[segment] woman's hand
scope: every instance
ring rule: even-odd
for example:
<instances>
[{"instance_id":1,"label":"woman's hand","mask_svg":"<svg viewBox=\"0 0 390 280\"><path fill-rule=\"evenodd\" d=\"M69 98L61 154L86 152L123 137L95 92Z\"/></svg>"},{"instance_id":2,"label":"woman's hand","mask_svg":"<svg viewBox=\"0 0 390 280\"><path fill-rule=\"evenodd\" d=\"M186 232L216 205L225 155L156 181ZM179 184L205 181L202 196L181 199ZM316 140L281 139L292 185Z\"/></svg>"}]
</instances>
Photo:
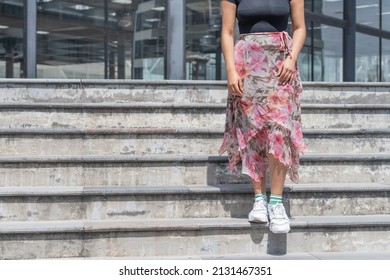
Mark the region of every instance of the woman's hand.
<instances>
[{"instance_id":1,"label":"woman's hand","mask_svg":"<svg viewBox=\"0 0 390 280\"><path fill-rule=\"evenodd\" d=\"M293 78L295 72L296 62L294 59L289 56L283 61L283 62L280 67L278 72L277 75L279 78L279 83L283 85L285 85L291 82Z\"/></svg>"},{"instance_id":2,"label":"woman's hand","mask_svg":"<svg viewBox=\"0 0 390 280\"><path fill-rule=\"evenodd\" d=\"M228 73L228 77L227 84L229 90L232 94L233 95L237 97L242 97L243 93L243 88L242 81L237 72L238 71L233 71L230 73Z\"/></svg>"}]
</instances>

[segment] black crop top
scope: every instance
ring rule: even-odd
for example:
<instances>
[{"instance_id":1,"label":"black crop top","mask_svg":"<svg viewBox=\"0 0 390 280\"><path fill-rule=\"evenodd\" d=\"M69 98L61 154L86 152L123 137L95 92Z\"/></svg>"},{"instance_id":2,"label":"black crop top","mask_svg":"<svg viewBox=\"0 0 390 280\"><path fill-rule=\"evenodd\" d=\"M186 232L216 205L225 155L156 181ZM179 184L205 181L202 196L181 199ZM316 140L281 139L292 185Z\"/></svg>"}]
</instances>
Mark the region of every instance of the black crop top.
<instances>
[{"instance_id":1,"label":"black crop top","mask_svg":"<svg viewBox=\"0 0 390 280\"><path fill-rule=\"evenodd\" d=\"M277 32L286 31L288 23L288 19L290 14L290 0L226 0L237 5L236 15L240 34L246 33L263 32Z\"/></svg>"}]
</instances>

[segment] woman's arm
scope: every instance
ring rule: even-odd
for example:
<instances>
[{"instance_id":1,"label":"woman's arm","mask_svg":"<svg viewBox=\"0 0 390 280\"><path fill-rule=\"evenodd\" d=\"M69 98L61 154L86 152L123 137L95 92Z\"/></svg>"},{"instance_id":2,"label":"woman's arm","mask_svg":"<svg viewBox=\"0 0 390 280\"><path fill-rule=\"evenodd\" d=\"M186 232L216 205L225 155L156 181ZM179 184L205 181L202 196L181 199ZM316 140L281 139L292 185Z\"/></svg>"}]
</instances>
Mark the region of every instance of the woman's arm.
<instances>
[{"instance_id":1,"label":"woman's arm","mask_svg":"<svg viewBox=\"0 0 390 280\"><path fill-rule=\"evenodd\" d=\"M222 0L221 7L222 5L222 21L221 42L221 46L225 61L228 83L228 88L233 95L242 96L242 82L235 68L234 59L234 35L235 31L236 9L236 5L226 0Z\"/></svg>"},{"instance_id":2,"label":"woman's arm","mask_svg":"<svg viewBox=\"0 0 390 280\"><path fill-rule=\"evenodd\" d=\"M291 6L291 10L290 14L292 23L293 32L292 37L293 41L291 53L291 58L290 56L286 58L281 67L278 74L280 83L285 84L291 82L293 74L295 71L295 65L299 54L304 44L306 36L306 30L304 14L304 0L291 0L290 4Z\"/></svg>"}]
</instances>

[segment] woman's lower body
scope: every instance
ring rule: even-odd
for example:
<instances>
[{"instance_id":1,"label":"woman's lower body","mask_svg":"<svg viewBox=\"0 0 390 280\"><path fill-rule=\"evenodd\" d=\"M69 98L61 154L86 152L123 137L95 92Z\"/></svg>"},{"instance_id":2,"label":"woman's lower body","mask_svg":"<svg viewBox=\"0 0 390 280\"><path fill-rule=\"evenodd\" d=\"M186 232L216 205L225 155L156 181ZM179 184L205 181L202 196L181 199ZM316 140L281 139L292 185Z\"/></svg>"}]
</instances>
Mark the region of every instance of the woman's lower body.
<instances>
[{"instance_id":1,"label":"woman's lower body","mask_svg":"<svg viewBox=\"0 0 390 280\"><path fill-rule=\"evenodd\" d=\"M229 92L227 106L224 138L219 153L227 152L229 161L228 167L234 174L239 175L237 165L241 164L243 174L248 175L251 179L255 195L254 209L249 214L249 222L255 222L270 222L270 230L276 233L284 233L290 231L290 223L281 202L286 175L294 182L298 181L299 154L304 152L305 146L302 133L300 99L303 88L299 76L297 67L290 84L280 84L277 75L280 65L289 54L291 47L292 41L286 32L267 32L265 33L252 33L240 35L235 45L235 61L236 69L243 81L243 95L238 97ZM269 171L271 193L269 203L266 194L266 171Z\"/></svg>"}]
</instances>

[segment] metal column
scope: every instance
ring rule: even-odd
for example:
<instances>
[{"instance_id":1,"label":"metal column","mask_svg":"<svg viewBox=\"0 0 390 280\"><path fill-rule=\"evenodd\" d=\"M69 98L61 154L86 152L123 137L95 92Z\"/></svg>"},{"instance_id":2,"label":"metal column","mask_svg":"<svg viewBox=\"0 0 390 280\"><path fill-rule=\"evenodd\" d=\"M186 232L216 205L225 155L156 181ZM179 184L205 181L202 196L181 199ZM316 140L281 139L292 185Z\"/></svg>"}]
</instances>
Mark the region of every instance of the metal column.
<instances>
[{"instance_id":1,"label":"metal column","mask_svg":"<svg viewBox=\"0 0 390 280\"><path fill-rule=\"evenodd\" d=\"M104 79L108 79L109 77L109 48L108 39L109 41L108 34L108 0L104 0Z\"/></svg>"},{"instance_id":2,"label":"metal column","mask_svg":"<svg viewBox=\"0 0 390 280\"><path fill-rule=\"evenodd\" d=\"M125 37L123 32L120 32L118 36L118 52L117 56L118 74L118 79L125 79L126 77L125 73L126 59L126 58Z\"/></svg>"},{"instance_id":3,"label":"metal column","mask_svg":"<svg viewBox=\"0 0 390 280\"><path fill-rule=\"evenodd\" d=\"M186 1L180 0L168 0L167 3L167 44L166 42L167 54L166 66L167 72L167 79L174 80L181 80L185 79L185 29L186 25L185 18L185 5Z\"/></svg>"},{"instance_id":4,"label":"metal column","mask_svg":"<svg viewBox=\"0 0 390 280\"><path fill-rule=\"evenodd\" d=\"M349 0L344 2L344 20L346 21L346 25L343 31L343 81L355 81L355 67L356 45L356 0Z\"/></svg>"},{"instance_id":5,"label":"metal column","mask_svg":"<svg viewBox=\"0 0 390 280\"><path fill-rule=\"evenodd\" d=\"M37 1L24 0L24 44L24 78L36 78L37 73L36 68L37 70L37 58L36 60L37 54Z\"/></svg>"}]
</instances>

